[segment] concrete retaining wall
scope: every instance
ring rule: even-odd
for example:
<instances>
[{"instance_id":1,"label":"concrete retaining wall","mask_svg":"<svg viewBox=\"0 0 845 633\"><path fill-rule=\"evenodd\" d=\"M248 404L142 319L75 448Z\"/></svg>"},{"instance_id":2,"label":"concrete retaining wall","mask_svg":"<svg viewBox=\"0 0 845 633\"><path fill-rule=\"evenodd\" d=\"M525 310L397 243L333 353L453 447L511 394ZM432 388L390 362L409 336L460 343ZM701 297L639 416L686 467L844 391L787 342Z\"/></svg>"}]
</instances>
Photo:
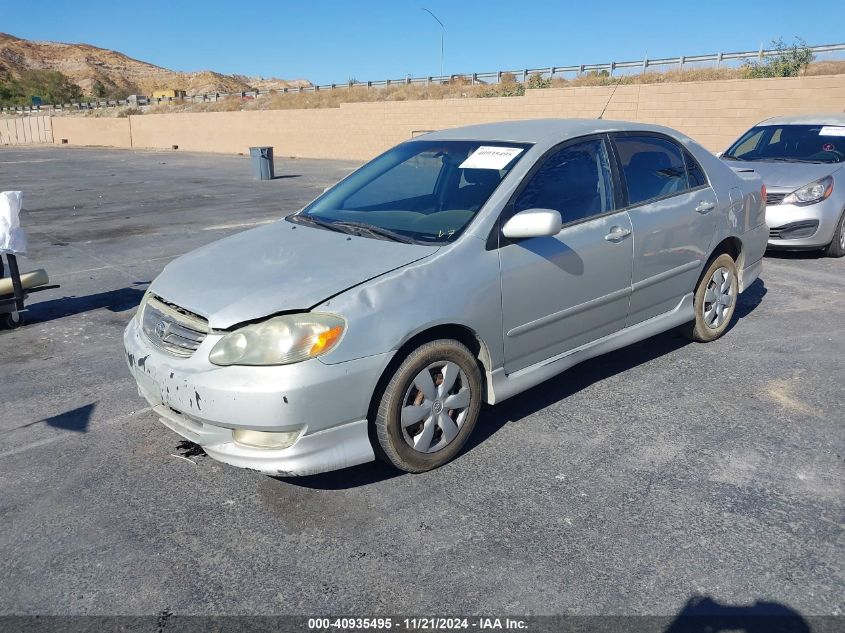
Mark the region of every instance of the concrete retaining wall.
<instances>
[{"instance_id":1,"label":"concrete retaining wall","mask_svg":"<svg viewBox=\"0 0 845 633\"><path fill-rule=\"evenodd\" d=\"M96 118L63 116L65 117L53 117L53 137L56 144L68 143L73 145L104 146L126 148L133 147L132 140L130 118Z\"/></svg>"},{"instance_id":2,"label":"concrete retaining wall","mask_svg":"<svg viewBox=\"0 0 845 633\"><path fill-rule=\"evenodd\" d=\"M69 144L168 149L177 144L180 150L232 153L247 152L250 145L273 145L280 156L365 160L420 132L476 123L527 118L566 117L596 118L606 106L604 118L658 123L679 129L715 152L723 149L748 127L769 116L794 113L841 112L845 109L845 75L811 77L720 81L530 90L524 97L480 98L395 102L354 103L331 109L287 110L142 115L119 119L74 117L55 117L52 121L54 143L66 138Z\"/></svg>"},{"instance_id":3,"label":"concrete retaining wall","mask_svg":"<svg viewBox=\"0 0 845 633\"><path fill-rule=\"evenodd\" d=\"M0 119L0 145L16 145L38 143L53 143L51 117L45 116L27 116L29 117L7 118Z\"/></svg>"}]
</instances>

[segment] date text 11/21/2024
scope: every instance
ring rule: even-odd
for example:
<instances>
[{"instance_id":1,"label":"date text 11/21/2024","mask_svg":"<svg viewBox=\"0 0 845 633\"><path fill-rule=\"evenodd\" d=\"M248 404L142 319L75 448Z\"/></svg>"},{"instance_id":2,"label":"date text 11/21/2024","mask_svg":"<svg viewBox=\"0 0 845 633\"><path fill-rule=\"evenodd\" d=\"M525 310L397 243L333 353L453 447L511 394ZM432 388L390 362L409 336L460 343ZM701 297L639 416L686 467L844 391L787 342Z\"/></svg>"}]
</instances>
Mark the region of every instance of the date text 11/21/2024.
<instances>
[{"instance_id":1,"label":"date text 11/21/2024","mask_svg":"<svg viewBox=\"0 0 845 633\"><path fill-rule=\"evenodd\" d=\"M447 617L424 617L402 618L379 617L365 618L308 618L308 630L315 631L353 630L370 630L381 631L388 630L411 631L452 630L467 630L471 629L483 631L504 630L524 630L528 628L528 623L521 619L490 617L463 618Z\"/></svg>"}]
</instances>

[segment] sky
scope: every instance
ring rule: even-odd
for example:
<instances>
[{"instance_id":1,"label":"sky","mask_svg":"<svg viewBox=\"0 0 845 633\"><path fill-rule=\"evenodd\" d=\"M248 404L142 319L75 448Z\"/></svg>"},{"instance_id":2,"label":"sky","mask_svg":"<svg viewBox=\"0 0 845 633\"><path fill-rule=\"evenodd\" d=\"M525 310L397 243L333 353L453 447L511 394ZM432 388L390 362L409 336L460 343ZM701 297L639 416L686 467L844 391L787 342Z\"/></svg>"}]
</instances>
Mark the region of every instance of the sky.
<instances>
[{"instance_id":1,"label":"sky","mask_svg":"<svg viewBox=\"0 0 845 633\"><path fill-rule=\"evenodd\" d=\"M28 39L88 43L175 70L190 71L209 69L220 72L289 79L304 78L319 84L435 75L440 74L440 26L422 7L430 9L445 25L444 70L450 74L555 66L722 52L753 50L779 36L790 43L797 35L811 44L845 43L845 3L815 0L744 0L559 2L543 0L502 1L454 0L328 0L206 1L80 2L40 0L36 2L8 2L0 15L0 31Z\"/></svg>"}]
</instances>

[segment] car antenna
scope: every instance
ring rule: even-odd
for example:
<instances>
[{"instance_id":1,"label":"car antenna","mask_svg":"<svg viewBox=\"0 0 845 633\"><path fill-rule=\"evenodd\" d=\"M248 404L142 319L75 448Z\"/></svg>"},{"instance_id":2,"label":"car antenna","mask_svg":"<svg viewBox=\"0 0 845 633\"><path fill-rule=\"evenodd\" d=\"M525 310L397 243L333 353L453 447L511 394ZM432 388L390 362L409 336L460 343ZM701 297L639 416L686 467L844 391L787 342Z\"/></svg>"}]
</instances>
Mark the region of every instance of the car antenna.
<instances>
[{"instance_id":1,"label":"car antenna","mask_svg":"<svg viewBox=\"0 0 845 633\"><path fill-rule=\"evenodd\" d=\"M598 118L600 120L602 120L605 112L609 104L612 100L618 87L622 81L622 77L620 77L615 83L614 87Z\"/></svg>"}]
</instances>

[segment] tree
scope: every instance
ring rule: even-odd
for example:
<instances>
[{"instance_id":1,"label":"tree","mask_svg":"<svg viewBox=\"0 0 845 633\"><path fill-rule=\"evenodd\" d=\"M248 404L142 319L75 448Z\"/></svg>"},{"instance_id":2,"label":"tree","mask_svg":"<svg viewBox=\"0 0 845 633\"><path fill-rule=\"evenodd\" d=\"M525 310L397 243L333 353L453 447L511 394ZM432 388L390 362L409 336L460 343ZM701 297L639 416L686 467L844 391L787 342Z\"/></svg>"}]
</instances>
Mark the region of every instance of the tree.
<instances>
[{"instance_id":1,"label":"tree","mask_svg":"<svg viewBox=\"0 0 845 633\"><path fill-rule=\"evenodd\" d=\"M13 93L10 87L4 83L2 78L0 78L0 105L6 105L10 103L13 96Z\"/></svg>"},{"instance_id":2,"label":"tree","mask_svg":"<svg viewBox=\"0 0 845 633\"><path fill-rule=\"evenodd\" d=\"M58 71L38 70L28 70L23 72L17 77L0 82L0 105L29 105L33 96L40 96L45 104L62 103L81 100L83 93L81 87L74 83L66 76Z\"/></svg>"},{"instance_id":3,"label":"tree","mask_svg":"<svg viewBox=\"0 0 845 633\"><path fill-rule=\"evenodd\" d=\"M105 98L108 96L108 92L104 84L97 78L92 85L92 96L99 98Z\"/></svg>"}]
</instances>

